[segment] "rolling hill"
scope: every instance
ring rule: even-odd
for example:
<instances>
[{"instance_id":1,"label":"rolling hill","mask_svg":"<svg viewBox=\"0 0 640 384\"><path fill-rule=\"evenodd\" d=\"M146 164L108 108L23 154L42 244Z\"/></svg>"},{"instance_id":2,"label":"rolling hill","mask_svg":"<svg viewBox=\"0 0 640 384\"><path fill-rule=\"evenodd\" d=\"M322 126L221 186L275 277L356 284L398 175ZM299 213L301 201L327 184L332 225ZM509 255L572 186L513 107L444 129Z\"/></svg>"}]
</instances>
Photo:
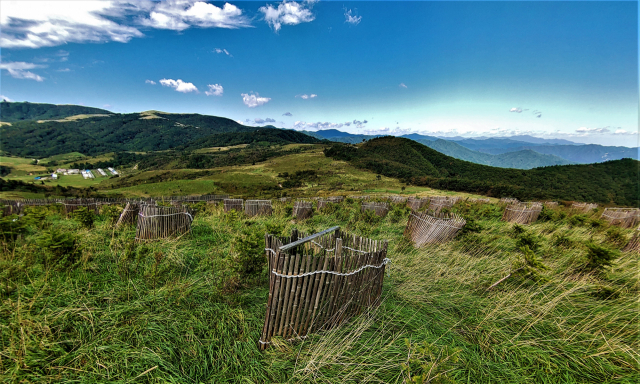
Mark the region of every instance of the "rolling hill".
<instances>
[{"instance_id":1,"label":"rolling hill","mask_svg":"<svg viewBox=\"0 0 640 384\"><path fill-rule=\"evenodd\" d=\"M367 141L358 147L352 145L336 144L326 150L324 155L340 160L348 161L354 165L390 177L396 177L410 184L426 186L434 188L485 194L496 197L512 196L521 200L548 199L588 201L633 206L639 206L638 173L639 162L631 159L616 160L597 164L554 166L527 170L505 169L476 164L447 156L412 140L393 137L382 137Z\"/></svg>"},{"instance_id":2,"label":"rolling hill","mask_svg":"<svg viewBox=\"0 0 640 384\"><path fill-rule=\"evenodd\" d=\"M103 109L74 105L60 105L39 103L19 102L10 102L2 101L0 104L0 121L13 123L14 122L29 120L51 120L62 119L73 116L80 115L93 115L97 114L104 115L110 115L114 113Z\"/></svg>"},{"instance_id":3,"label":"rolling hill","mask_svg":"<svg viewBox=\"0 0 640 384\"><path fill-rule=\"evenodd\" d=\"M495 154L499 155L517 151L528 150L532 150L541 154L551 155L560 157L576 163L592 163L625 158L631 158L638 159L638 148L633 148L614 146L604 146L591 144L585 145L538 145L534 146L528 145L506 148L479 148L478 151L490 154Z\"/></svg>"}]
</instances>

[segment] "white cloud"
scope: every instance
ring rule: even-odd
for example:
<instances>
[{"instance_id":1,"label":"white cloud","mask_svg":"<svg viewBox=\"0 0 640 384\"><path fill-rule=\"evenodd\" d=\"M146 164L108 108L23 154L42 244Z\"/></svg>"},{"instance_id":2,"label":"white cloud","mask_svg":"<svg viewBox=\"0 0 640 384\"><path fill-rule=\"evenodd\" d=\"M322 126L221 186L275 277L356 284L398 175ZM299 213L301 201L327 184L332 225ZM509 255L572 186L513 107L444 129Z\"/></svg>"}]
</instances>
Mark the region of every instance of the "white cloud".
<instances>
[{"instance_id":1,"label":"white cloud","mask_svg":"<svg viewBox=\"0 0 640 384\"><path fill-rule=\"evenodd\" d=\"M149 79L145 80L145 83L148 84L155 85L156 83L155 81L151 80L147 80Z\"/></svg>"},{"instance_id":2,"label":"white cloud","mask_svg":"<svg viewBox=\"0 0 640 384\"><path fill-rule=\"evenodd\" d=\"M227 55L228 56L233 57L226 49L216 48L214 49L215 53L221 54L223 53Z\"/></svg>"},{"instance_id":3,"label":"white cloud","mask_svg":"<svg viewBox=\"0 0 640 384\"><path fill-rule=\"evenodd\" d=\"M135 37L140 37L144 35L136 28L120 24L111 19L122 17L130 10L138 7L128 3L112 1L1 1L0 6L0 25L2 32L0 39L0 48L35 48L60 45L72 42L100 42L109 41L126 42Z\"/></svg>"},{"instance_id":4,"label":"white cloud","mask_svg":"<svg viewBox=\"0 0 640 384\"><path fill-rule=\"evenodd\" d=\"M3 95L0 95L0 100L8 102L12 102L15 100L10 99L10 98Z\"/></svg>"},{"instance_id":5,"label":"white cloud","mask_svg":"<svg viewBox=\"0 0 640 384\"><path fill-rule=\"evenodd\" d=\"M345 18L345 22L354 25L358 25L360 22L362 18L362 17L355 15L357 16L353 16L352 11L353 10L348 10L348 12L345 8L345 12L344 14Z\"/></svg>"},{"instance_id":6,"label":"white cloud","mask_svg":"<svg viewBox=\"0 0 640 384\"><path fill-rule=\"evenodd\" d=\"M219 84L209 84L208 86L209 90L204 93L208 96L222 96L223 94L223 88L224 87Z\"/></svg>"},{"instance_id":7,"label":"white cloud","mask_svg":"<svg viewBox=\"0 0 640 384\"><path fill-rule=\"evenodd\" d=\"M301 130L316 130L335 129L340 128L344 125L341 123L319 122L315 123L309 123L302 121L296 121L293 126L294 129Z\"/></svg>"},{"instance_id":8,"label":"white cloud","mask_svg":"<svg viewBox=\"0 0 640 384\"><path fill-rule=\"evenodd\" d=\"M180 79L176 80L170 79L161 79L160 82L161 85L173 88L177 91L182 93L197 92L198 90L196 86L192 83L184 82Z\"/></svg>"},{"instance_id":9,"label":"white cloud","mask_svg":"<svg viewBox=\"0 0 640 384\"><path fill-rule=\"evenodd\" d=\"M243 94L245 93L241 94L241 95L243 99L243 103L249 107L252 108L263 105L267 103L272 99L270 98L260 97L258 96L260 95L251 93L252 94Z\"/></svg>"},{"instance_id":10,"label":"white cloud","mask_svg":"<svg viewBox=\"0 0 640 384\"><path fill-rule=\"evenodd\" d=\"M510 112L521 113L522 111L522 109L518 107L513 107L515 108L512 108L508 111Z\"/></svg>"},{"instance_id":11,"label":"white cloud","mask_svg":"<svg viewBox=\"0 0 640 384\"><path fill-rule=\"evenodd\" d=\"M602 128L591 128L581 127L576 130L577 133L607 133L611 131L606 127Z\"/></svg>"},{"instance_id":12,"label":"white cloud","mask_svg":"<svg viewBox=\"0 0 640 384\"><path fill-rule=\"evenodd\" d=\"M404 83L400 83L399 86L401 88L406 88L404 89L408 88Z\"/></svg>"},{"instance_id":13,"label":"white cloud","mask_svg":"<svg viewBox=\"0 0 640 384\"><path fill-rule=\"evenodd\" d=\"M71 71L70 68L62 68L55 71L59 72L69 72Z\"/></svg>"},{"instance_id":14,"label":"white cloud","mask_svg":"<svg viewBox=\"0 0 640 384\"><path fill-rule=\"evenodd\" d=\"M15 78L20 79L29 79L41 82L45 79L44 78L28 70L28 69L32 69L42 67L42 66L31 63L23 62L5 62L0 64L0 68L8 71L9 75Z\"/></svg>"},{"instance_id":15,"label":"white cloud","mask_svg":"<svg viewBox=\"0 0 640 384\"><path fill-rule=\"evenodd\" d=\"M221 8L203 1L189 0L171 0L160 2L145 0L136 1L122 0L98 1L84 1L36 0L32 1L0 1L0 25L2 32L0 39L0 48L36 48L61 45L69 43L100 42L115 41L125 43L135 37L143 37L143 33L136 26L132 25L132 20L143 26L162 29L183 30L193 26L204 28L237 28L250 26L249 20L242 14L242 10L231 4L227 3ZM67 56L61 56L60 61L65 61Z\"/></svg>"},{"instance_id":16,"label":"white cloud","mask_svg":"<svg viewBox=\"0 0 640 384\"><path fill-rule=\"evenodd\" d=\"M288 117L294 116L289 112L284 113L282 116L290 116Z\"/></svg>"},{"instance_id":17,"label":"white cloud","mask_svg":"<svg viewBox=\"0 0 640 384\"><path fill-rule=\"evenodd\" d=\"M110 108L113 106L109 104L105 104L104 103L103 108Z\"/></svg>"},{"instance_id":18,"label":"white cloud","mask_svg":"<svg viewBox=\"0 0 640 384\"><path fill-rule=\"evenodd\" d=\"M623 129L618 129L612 134L617 135L638 135L638 132L636 131L627 131Z\"/></svg>"},{"instance_id":19,"label":"white cloud","mask_svg":"<svg viewBox=\"0 0 640 384\"><path fill-rule=\"evenodd\" d=\"M317 94L313 94L307 95L308 94L304 94L300 95L296 95L295 97L298 98L298 97L303 99L306 100L312 98L316 98L317 96Z\"/></svg>"},{"instance_id":20,"label":"white cloud","mask_svg":"<svg viewBox=\"0 0 640 384\"><path fill-rule=\"evenodd\" d=\"M282 25L296 25L305 22L312 22L315 18L311 10L314 1L297 2L285 0L281 3L276 8L272 5L263 6L258 9L264 14L264 19L270 27L274 29L277 33L280 30Z\"/></svg>"}]
</instances>

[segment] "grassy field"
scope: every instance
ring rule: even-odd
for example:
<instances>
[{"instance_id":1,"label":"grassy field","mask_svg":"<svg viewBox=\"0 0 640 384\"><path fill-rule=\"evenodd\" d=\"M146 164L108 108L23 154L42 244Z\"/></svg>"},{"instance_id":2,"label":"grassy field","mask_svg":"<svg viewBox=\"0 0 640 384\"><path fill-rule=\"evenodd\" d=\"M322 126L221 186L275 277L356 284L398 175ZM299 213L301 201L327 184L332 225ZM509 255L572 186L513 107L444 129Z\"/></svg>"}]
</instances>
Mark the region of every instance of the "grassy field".
<instances>
[{"instance_id":1,"label":"grassy field","mask_svg":"<svg viewBox=\"0 0 640 384\"><path fill-rule=\"evenodd\" d=\"M468 219L467 229L452 242L415 249L402 235L409 210L396 205L384 220L361 214L358 201L350 201L298 223L290 218L291 205L277 205L272 217L247 218L236 214L226 214L214 205L200 206L191 233L180 238L136 244L134 228L113 229L106 210L89 230L76 220L62 218L55 207L32 210L20 222L26 223L21 239L5 244L0 255L0 378L5 382L92 382L203 383L235 382L404 383L412 377L427 377L431 382L498 383L636 383L640 378L638 359L638 254L620 252L632 232L609 226L598 219L600 211L578 216L564 208L543 211L540 221L524 228L500 221L502 207L462 203L454 208ZM313 233L337 224L351 233L390 241L388 274L385 278L382 304L339 329L317 334L299 343L278 342L263 353L256 347L264 319L268 274L264 261L264 233L288 234L294 228ZM612 266L599 271L588 268L593 242L616 255ZM489 292L487 287L523 265L526 244L539 264L527 274L517 274ZM261 260L263 267L256 273L243 272L244 264ZM58 252L62 243L70 252Z\"/></svg>"}]
</instances>

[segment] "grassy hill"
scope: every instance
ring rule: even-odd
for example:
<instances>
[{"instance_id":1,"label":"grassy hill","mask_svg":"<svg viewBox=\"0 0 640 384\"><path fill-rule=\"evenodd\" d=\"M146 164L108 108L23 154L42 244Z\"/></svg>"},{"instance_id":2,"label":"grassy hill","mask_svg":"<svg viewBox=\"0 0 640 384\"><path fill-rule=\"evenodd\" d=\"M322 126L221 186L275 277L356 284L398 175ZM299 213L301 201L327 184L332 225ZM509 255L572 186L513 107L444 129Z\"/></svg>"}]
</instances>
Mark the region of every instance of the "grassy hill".
<instances>
[{"instance_id":1,"label":"grassy hill","mask_svg":"<svg viewBox=\"0 0 640 384\"><path fill-rule=\"evenodd\" d=\"M396 177L412 184L428 186L434 188L485 194L492 196L511 196L522 200L543 199L557 199L609 203L639 207L638 174L639 161L627 159L587 165L554 166L527 170L505 169L486 166L463 161L445 155L412 140L390 137L384 137L368 141L358 147L341 144L337 144L326 150L326 155L336 159L348 161L355 165L389 177Z\"/></svg>"},{"instance_id":2,"label":"grassy hill","mask_svg":"<svg viewBox=\"0 0 640 384\"><path fill-rule=\"evenodd\" d=\"M28 120L51 120L62 119L73 116L80 115L85 115L104 114L109 115L113 113L103 109L74 105L60 105L39 103L19 102L10 102L2 101L0 104L0 121L10 123Z\"/></svg>"}]
</instances>

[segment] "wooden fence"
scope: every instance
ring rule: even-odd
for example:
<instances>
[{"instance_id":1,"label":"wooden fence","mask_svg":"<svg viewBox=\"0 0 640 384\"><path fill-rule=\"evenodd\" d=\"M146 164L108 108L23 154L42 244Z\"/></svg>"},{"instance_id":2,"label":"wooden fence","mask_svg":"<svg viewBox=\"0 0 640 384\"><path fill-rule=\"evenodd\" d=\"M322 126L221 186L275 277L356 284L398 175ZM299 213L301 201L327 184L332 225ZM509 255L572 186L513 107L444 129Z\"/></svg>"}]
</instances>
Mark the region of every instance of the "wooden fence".
<instances>
[{"instance_id":1,"label":"wooden fence","mask_svg":"<svg viewBox=\"0 0 640 384\"><path fill-rule=\"evenodd\" d=\"M99 212L99 203L94 199L77 199L73 200L66 200L62 203L64 206L64 214L68 217L75 211L79 209L84 207L91 211L92 211L96 214L100 213Z\"/></svg>"},{"instance_id":2,"label":"wooden fence","mask_svg":"<svg viewBox=\"0 0 640 384\"><path fill-rule=\"evenodd\" d=\"M313 207L312 202L300 200L295 202L293 209L293 215L296 219L301 220L311 217L313 213Z\"/></svg>"},{"instance_id":3,"label":"wooden fence","mask_svg":"<svg viewBox=\"0 0 640 384\"><path fill-rule=\"evenodd\" d=\"M387 203L381 202L363 202L361 206L361 211L364 212L370 210L374 212L377 216L382 217L386 216L387 215L389 210L389 206Z\"/></svg>"},{"instance_id":4,"label":"wooden fence","mask_svg":"<svg viewBox=\"0 0 640 384\"><path fill-rule=\"evenodd\" d=\"M510 198L506 197L500 199L500 204L511 205L520 203L520 201L519 200L515 198Z\"/></svg>"},{"instance_id":5,"label":"wooden fence","mask_svg":"<svg viewBox=\"0 0 640 384\"><path fill-rule=\"evenodd\" d=\"M185 205L179 208L173 207L142 205L139 211L136 229L136 241L147 241L181 235L190 232L193 217Z\"/></svg>"},{"instance_id":6,"label":"wooden fence","mask_svg":"<svg viewBox=\"0 0 640 384\"><path fill-rule=\"evenodd\" d=\"M491 203L490 199L488 198L469 198L468 201L474 203L483 204L487 204Z\"/></svg>"},{"instance_id":7,"label":"wooden fence","mask_svg":"<svg viewBox=\"0 0 640 384\"><path fill-rule=\"evenodd\" d=\"M279 336L289 341L304 338L310 333L335 327L358 315L368 308L379 305L382 290L385 266L390 260L386 258L387 248L387 241L380 241L349 235L335 227L308 237L294 231L291 237L283 238L267 234L265 238L270 275L269 290L265 320L259 344L260 349L265 349L271 342L272 337Z\"/></svg>"},{"instance_id":8,"label":"wooden fence","mask_svg":"<svg viewBox=\"0 0 640 384\"><path fill-rule=\"evenodd\" d=\"M401 196L394 195L390 196L389 197L389 201L392 203L398 204L405 203L408 199L409 198L405 196Z\"/></svg>"},{"instance_id":9,"label":"wooden fence","mask_svg":"<svg viewBox=\"0 0 640 384\"><path fill-rule=\"evenodd\" d=\"M229 198L229 195L198 195L194 196L178 196L168 197L165 199L173 202L188 203L204 202L211 203L216 203L224 200Z\"/></svg>"},{"instance_id":10,"label":"wooden fence","mask_svg":"<svg viewBox=\"0 0 640 384\"><path fill-rule=\"evenodd\" d=\"M434 211L432 212L439 213L443 208L447 208L454 207L452 206L460 200L460 197L438 196L434 196L430 198L429 205L429 210Z\"/></svg>"},{"instance_id":11,"label":"wooden fence","mask_svg":"<svg viewBox=\"0 0 640 384\"><path fill-rule=\"evenodd\" d=\"M3 216L16 215L22 214L24 210L24 206L21 202L17 201L8 201L6 200L1 203L3 207L2 209L3 211Z\"/></svg>"},{"instance_id":12,"label":"wooden fence","mask_svg":"<svg viewBox=\"0 0 640 384\"><path fill-rule=\"evenodd\" d=\"M268 216L272 215L273 210L272 208L272 204L271 200L246 200L244 208L245 214L251 217L260 215L263 216Z\"/></svg>"},{"instance_id":13,"label":"wooden fence","mask_svg":"<svg viewBox=\"0 0 640 384\"><path fill-rule=\"evenodd\" d=\"M640 227L638 227L634 232L631 239L630 240L623 250L623 252L640 252Z\"/></svg>"},{"instance_id":14,"label":"wooden fence","mask_svg":"<svg viewBox=\"0 0 640 384\"><path fill-rule=\"evenodd\" d=\"M558 202L552 201L546 201L542 204L546 207L549 208L554 208L558 207Z\"/></svg>"},{"instance_id":15,"label":"wooden fence","mask_svg":"<svg viewBox=\"0 0 640 384\"><path fill-rule=\"evenodd\" d=\"M640 209L636 208L605 208L604 212L602 213L601 218L607 221L612 225L617 225L623 228L632 228L637 226L640 222Z\"/></svg>"},{"instance_id":16,"label":"wooden fence","mask_svg":"<svg viewBox=\"0 0 640 384\"><path fill-rule=\"evenodd\" d=\"M282 197L278 199L280 202L287 202L291 200L291 197Z\"/></svg>"},{"instance_id":17,"label":"wooden fence","mask_svg":"<svg viewBox=\"0 0 640 384\"><path fill-rule=\"evenodd\" d=\"M447 214L430 212L421 213L417 212L411 212L407 225L403 234L414 243L417 248L425 244L440 243L446 242L452 240L456 235L464 226L467 222L462 217L456 214L452 213Z\"/></svg>"},{"instance_id":18,"label":"wooden fence","mask_svg":"<svg viewBox=\"0 0 640 384\"><path fill-rule=\"evenodd\" d=\"M429 204L429 198L425 199L419 198L409 197L407 200L407 206L413 211L417 211L423 208Z\"/></svg>"},{"instance_id":19,"label":"wooden fence","mask_svg":"<svg viewBox=\"0 0 640 384\"><path fill-rule=\"evenodd\" d=\"M598 207L598 204L592 203L585 203L573 202L571 208L581 212L583 212L587 213Z\"/></svg>"},{"instance_id":20,"label":"wooden fence","mask_svg":"<svg viewBox=\"0 0 640 384\"><path fill-rule=\"evenodd\" d=\"M504 221L511 222L519 224L530 224L536 221L542 209L542 203L532 202L534 203L523 203L513 204L506 207L505 208L502 219Z\"/></svg>"},{"instance_id":21,"label":"wooden fence","mask_svg":"<svg viewBox=\"0 0 640 384\"><path fill-rule=\"evenodd\" d=\"M119 227L125 225L133 225L137 223L138 216L140 212L140 204L136 203L127 203L125 207L119 217L115 227Z\"/></svg>"},{"instance_id":22,"label":"wooden fence","mask_svg":"<svg viewBox=\"0 0 640 384\"><path fill-rule=\"evenodd\" d=\"M228 212L232 210L236 210L238 212L242 212L243 210L243 199L225 199L223 200L224 208L224 212Z\"/></svg>"}]
</instances>

